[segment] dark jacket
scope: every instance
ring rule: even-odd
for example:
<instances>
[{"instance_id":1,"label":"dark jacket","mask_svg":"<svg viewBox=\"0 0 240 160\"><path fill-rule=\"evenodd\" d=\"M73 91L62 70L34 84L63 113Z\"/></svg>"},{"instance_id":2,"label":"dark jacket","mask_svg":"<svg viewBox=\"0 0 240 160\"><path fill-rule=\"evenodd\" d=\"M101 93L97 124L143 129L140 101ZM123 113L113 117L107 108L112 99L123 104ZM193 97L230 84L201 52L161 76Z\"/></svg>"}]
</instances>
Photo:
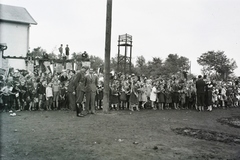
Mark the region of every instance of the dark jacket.
<instances>
[{"instance_id":1,"label":"dark jacket","mask_svg":"<svg viewBox=\"0 0 240 160\"><path fill-rule=\"evenodd\" d=\"M205 89L206 85L205 81L202 79L198 79L196 82L196 90L198 91L196 91L198 94L205 93Z\"/></svg>"}]
</instances>

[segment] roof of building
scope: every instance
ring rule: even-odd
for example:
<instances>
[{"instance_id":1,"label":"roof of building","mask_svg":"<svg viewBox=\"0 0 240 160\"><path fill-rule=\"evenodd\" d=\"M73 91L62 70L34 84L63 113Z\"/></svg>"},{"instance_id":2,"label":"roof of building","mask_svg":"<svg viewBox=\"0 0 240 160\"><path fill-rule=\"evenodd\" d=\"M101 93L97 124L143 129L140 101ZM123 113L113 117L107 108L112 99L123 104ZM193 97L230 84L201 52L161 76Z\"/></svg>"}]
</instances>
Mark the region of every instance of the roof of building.
<instances>
[{"instance_id":1,"label":"roof of building","mask_svg":"<svg viewBox=\"0 0 240 160\"><path fill-rule=\"evenodd\" d=\"M36 25L37 23L25 8L21 7L8 5L0 4L0 21L6 21L20 23L32 24Z\"/></svg>"}]
</instances>

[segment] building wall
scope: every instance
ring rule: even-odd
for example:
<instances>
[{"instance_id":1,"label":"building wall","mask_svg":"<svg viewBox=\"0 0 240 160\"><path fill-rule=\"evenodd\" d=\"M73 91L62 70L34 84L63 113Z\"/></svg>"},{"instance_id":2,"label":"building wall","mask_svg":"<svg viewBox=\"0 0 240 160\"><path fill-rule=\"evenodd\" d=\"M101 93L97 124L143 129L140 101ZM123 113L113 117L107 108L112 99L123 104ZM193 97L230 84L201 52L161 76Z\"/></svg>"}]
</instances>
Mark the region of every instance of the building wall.
<instances>
[{"instance_id":1,"label":"building wall","mask_svg":"<svg viewBox=\"0 0 240 160\"><path fill-rule=\"evenodd\" d=\"M4 51L4 55L7 56L14 56L18 57L22 56L25 57L29 47L29 25L27 24L23 24L7 22L2 22L1 20L0 25L0 43L6 43L7 47L8 47L7 50ZM24 60L12 59L8 59L8 66L17 69L26 69L26 65ZM2 69L2 60L0 57L0 66Z\"/></svg>"}]
</instances>

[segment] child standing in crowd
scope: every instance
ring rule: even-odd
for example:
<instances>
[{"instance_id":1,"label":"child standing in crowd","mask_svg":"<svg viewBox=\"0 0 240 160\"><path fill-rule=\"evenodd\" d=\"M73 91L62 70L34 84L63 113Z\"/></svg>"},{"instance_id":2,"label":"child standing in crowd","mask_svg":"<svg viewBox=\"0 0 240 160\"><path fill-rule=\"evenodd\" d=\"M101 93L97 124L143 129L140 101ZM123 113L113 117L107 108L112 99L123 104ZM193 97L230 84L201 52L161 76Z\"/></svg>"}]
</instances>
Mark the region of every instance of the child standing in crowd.
<instances>
[{"instance_id":1,"label":"child standing in crowd","mask_svg":"<svg viewBox=\"0 0 240 160\"><path fill-rule=\"evenodd\" d=\"M67 109L66 104L66 89L64 84L61 84L60 90L59 101L59 106L61 110L66 110Z\"/></svg>"},{"instance_id":2,"label":"child standing in crowd","mask_svg":"<svg viewBox=\"0 0 240 160\"><path fill-rule=\"evenodd\" d=\"M49 82L46 88L46 106L47 110L53 110L51 109L52 105L53 97L53 93L52 84L50 83Z\"/></svg>"},{"instance_id":3,"label":"child standing in crowd","mask_svg":"<svg viewBox=\"0 0 240 160\"><path fill-rule=\"evenodd\" d=\"M1 89L2 101L3 99L4 110L7 112L11 110L10 101L11 101L10 96L12 94L11 85L9 82Z\"/></svg>"},{"instance_id":4,"label":"child standing in crowd","mask_svg":"<svg viewBox=\"0 0 240 160\"><path fill-rule=\"evenodd\" d=\"M180 92L179 95L180 99L179 97L180 104L179 102L180 105L180 108L183 109L185 109L186 105L186 88L183 86L181 90L178 92Z\"/></svg>"},{"instance_id":5,"label":"child standing in crowd","mask_svg":"<svg viewBox=\"0 0 240 160\"><path fill-rule=\"evenodd\" d=\"M34 104L33 97L33 93L31 89L29 88L28 87L25 94L25 98L24 99L26 100L24 105L24 109L27 105L29 111L31 111L33 108L33 102Z\"/></svg>"},{"instance_id":6,"label":"child standing in crowd","mask_svg":"<svg viewBox=\"0 0 240 160\"><path fill-rule=\"evenodd\" d=\"M156 107L157 93L156 83L154 82L153 82L151 91L150 96L151 106L153 109L154 110L158 109Z\"/></svg>"},{"instance_id":7,"label":"child standing in crowd","mask_svg":"<svg viewBox=\"0 0 240 160\"><path fill-rule=\"evenodd\" d=\"M147 103L145 105L146 108L151 107L151 103L150 96L152 88L152 80L150 79L146 79L146 89L147 99Z\"/></svg>"},{"instance_id":8,"label":"child standing in crowd","mask_svg":"<svg viewBox=\"0 0 240 160\"><path fill-rule=\"evenodd\" d=\"M46 83L42 80L40 80L37 86L37 92L39 103L38 104L38 108L40 111L43 110L43 104L45 103L43 103L45 99L45 92L46 88L45 87Z\"/></svg>"},{"instance_id":9,"label":"child standing in crowd","mask_svg":"<svg viewBox=\"0 0 240 160\"><path fill-rule=\"evenodd\" d=\"M218 89L215 87L213 87L212 97L213 107L216 108L218 107Z\"/></svg>"},{"instance_id":10,"label":"child standing in crowd","mask_svg":"<svg viewBox=\"0 0 240 160\"><path fill-rule=\"evenodd\" d=\"M134 110L135 107L138 112L139 110L138 104L139 106L138 95L137 91L138 89L138 85L135 79L134 80L134 76L131 81L131 91L129 101L130 104L129 108L131 111L135 111Z\"/></svg>"},{"instance_id":11,"label":"child standing in crowd","mask_svg":"<svg viewBox=\"0 0 240 160\"><path fill-rule=\"evenodd\" d=\"M125 109L126 108L126 104L127 98L126 93L128 85L127 84L128 82L123 78L121 83L120 92L120 107L121 109Z\"/></svg>"},{"instance_id":12,"label":"child standing in crowd","mask_svg":"<svg viewBox=\"0 0 240 160\"><path fill-rule=\"evenodd\" d=\"M60 88L59 84L60 86L60 81L58 79L57 75L55 74L52 82L53 94L53 109L55 110L59 109L59 97Z\"/></svg>"},{"instance_id":13,"label":"child standing in crowd","mask_svg":"<svg viewBox=\"0 0 240 160\"><path fill-rule=\"evenodd\" d=\"M179 109L179 86L175 79L174 79L172 87L173 91L172 96L172 101L175 109Z\"/></svg>"},{"instance_id":14,"label":"child standing in crowd","mask_svg":"<svg viewBox=\"0 0 240 160\"><path fill-rule=\"evenodd\" d=\"M236 98L235 107L239 107L240 105L240 94L238 93L236 93Z\"/></svg>"},{"instance_id":15,"label":"child standing in crowd","mask_svg":"<svg viewBox=\"0 0 240 160\"><path fill-rule=\"evenodd\" d=\"M221 87L220 85L219 92L219 97L218 101L220 102L219 105L220 106L224 109L225 109L226 92L225 85L224 83Z\"/></svg>"},{"instance_id":16,"label":"child standing in crowd","mask_svg":"<svg viewBox=\"0 0 240 160\"><path fill-rule=\"evenodd\" d=\"M32 92L33 100L33 110L37 110L39 107L39 102L37 90L38 85L37 81L38 80L34 78L33 81L33 88Z\"/></svg>"},{"instance_id":17,"label":"child standing in crowd","mask_svg":"<svg viewBox=\"0 0 240 160\"><path fill-rule=\"evenodd\" d=\"M130 99L131 89L131 85L132 81L131 83L132 79L131 81L131 76L128 76L127 80L126 81L126 86L125 90L126 96L126 108L129 109L130 109Z\"/></svg>"},{"instance_id":18,"label":"child standing in crowd","mask_svg":"<svg viewBox=\"0 0 240 160\"><path fill-rule=\"evenodd\" d=\"M111 103L110 101L111 105L111 109L113 109L118 110L119 98L119 89L117 83L118 81L116 80L115 79L110 87L110 94L111 98L110 99Z\"/></svg>"},{"instance_id":19,"label":"child standing in crowd","mask_svg":"<svg viewBox=\"0 0 240 160\"><path fill-rule=\"evenodd\" d=\"M148 100L147 97L147 90L146 79L142 82L140 90L141 92L141 105L143 109L145 108L145 104L146 104Z\"/></svg>"},{"instance_id":20,"label":"child standing in crowd","mask_svg":"<svg viewBox=\"0 0 240 160\"><path fill-rule=\"evenodd\" d=\"M165 103L166 105L166 109L171 109L170 106L171 103L172 105L172 99L171 90L172 92L171 86L171 82L169 81L167 81L167 84L165 93L166 99Z\"/></svg>"},{"instance_id":21,"label":"child standing in crowd","mask_svg":"<svg viewBox=\"0 0 240 160\"><path fill-rule=\"evenodd\" d=\"M162 81L161 79L158 85L157 94L158 104L159 104L158 108L159 106L159 109L163 110L163 109L165 102L165 92L163 79Z\"/></svg>"},{"instance_id":22,"label":"child standing in crowd","mask_svg":"<svg viewBox=\"0 0 240 160\"><path fill-rule=\"evenodd\" d=\"M19 87L18 87L20 91L19 90L19 95L20 109L19 107L20 111L26 110L25 109L25 107L24 109L26 102L25 104L25 100L24 97L25 99L25 94L27 90L26 86L25 85L25 81L21 81Z\"/></svg>"},{"instance_id":23,"label":"child standing in crowd","mask_svg":"<svg viewBox=\"0 0 240 160\"><path fill-rule=\"evenodd\" d=\"M97 107L98 109L102 109L102 105L103 95L103 82L102 81L98 81L97 92L96 97Z\"/></svg>"},{"instance_id":24,"label":"child standing in crowd","mask_svg":"<svg viewBox=\"0 0 240 160\"><path fill-rule=\"evenodd\" d=\"M213 100L213 93L212 95L213 91L213 86L212 82L208 81L207 83L206 90L206 96L207 94L206 99L206 104L208 108L207 109L208 111L212 111L212 107L213 103L212 98Z\"/></svg>"}]
</instances>

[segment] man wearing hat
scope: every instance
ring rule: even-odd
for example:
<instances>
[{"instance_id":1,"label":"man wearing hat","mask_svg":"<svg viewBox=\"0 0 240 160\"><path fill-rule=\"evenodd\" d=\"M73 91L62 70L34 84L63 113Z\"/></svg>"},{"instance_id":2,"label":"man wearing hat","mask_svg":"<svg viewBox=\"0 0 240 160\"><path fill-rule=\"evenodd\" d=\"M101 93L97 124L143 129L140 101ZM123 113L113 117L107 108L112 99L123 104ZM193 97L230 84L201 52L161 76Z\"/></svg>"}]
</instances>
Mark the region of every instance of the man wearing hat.
<instances>
[{"instance_id":1,"label":"man wearing hat","mask_svg":"<svg viewBox=\"0 0 240 160\"><path fill-rule=\"evenodd\" d=\"M77 85L76 92L76 105L77 103L76 112L78 117L82 117L85 115L81 112L83 112L83 101L85 93L85 80L86 68L84 67L83 66L77 74L76 73L75 84Z\"/></svg>"}]
</instances>

